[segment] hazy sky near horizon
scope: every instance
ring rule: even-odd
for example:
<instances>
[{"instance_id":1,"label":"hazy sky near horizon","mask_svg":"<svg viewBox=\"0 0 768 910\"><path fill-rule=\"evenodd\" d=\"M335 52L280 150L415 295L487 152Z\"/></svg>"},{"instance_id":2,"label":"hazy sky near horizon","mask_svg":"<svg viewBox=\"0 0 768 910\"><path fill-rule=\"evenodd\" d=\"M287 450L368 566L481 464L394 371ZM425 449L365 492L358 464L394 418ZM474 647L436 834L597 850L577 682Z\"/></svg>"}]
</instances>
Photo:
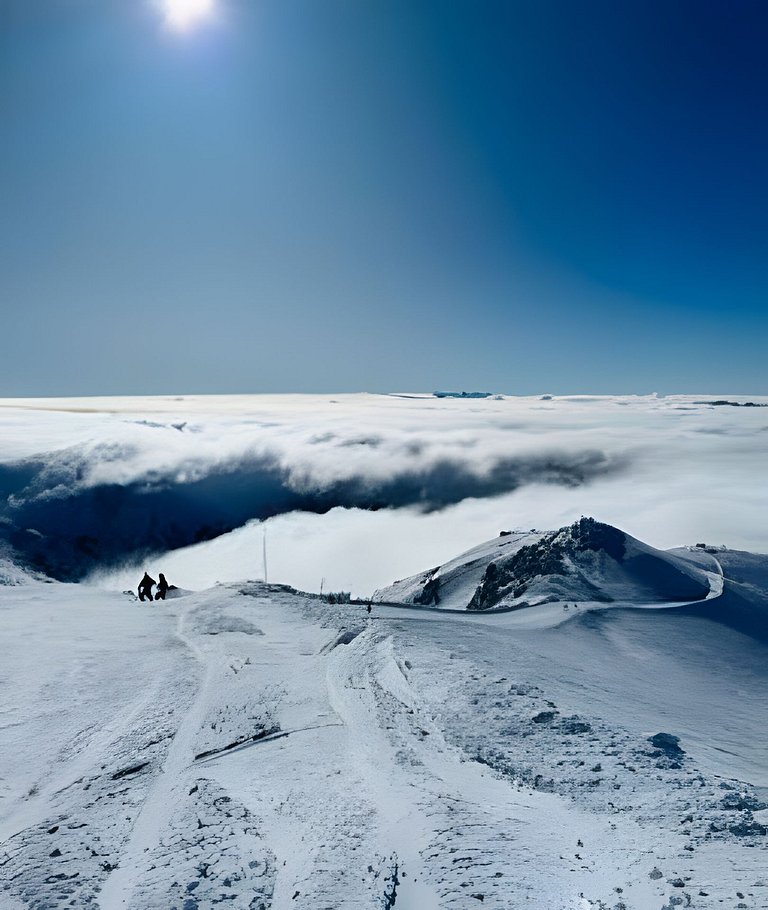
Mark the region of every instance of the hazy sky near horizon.
<instances>
[{"instance_id":1,"label":"hazy sky near horizon","mask_svg":"<svg viewBox=\"0 0 768 910\"><path fill-rule=\"evenodd\" d=\"M768 8L763 2L620 2L420 0L215 0L214 16L183 32L167 29L160 0L4 0L0 6L0 297L4 341L0 363L0 396L194 392L320 391L461 388L509 392L768 392L768 120Z\"/></svg>"}]
</instances>

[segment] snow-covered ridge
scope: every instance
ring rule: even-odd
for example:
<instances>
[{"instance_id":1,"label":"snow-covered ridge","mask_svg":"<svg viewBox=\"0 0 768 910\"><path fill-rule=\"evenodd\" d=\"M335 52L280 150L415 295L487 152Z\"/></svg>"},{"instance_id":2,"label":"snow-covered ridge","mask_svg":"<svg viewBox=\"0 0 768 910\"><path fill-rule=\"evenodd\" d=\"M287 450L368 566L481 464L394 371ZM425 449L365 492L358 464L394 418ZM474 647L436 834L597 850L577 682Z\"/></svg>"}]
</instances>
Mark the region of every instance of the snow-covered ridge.
<instances>
[{"instance_id":1,"label":"snow-covered ridge","mask_svg":"<svg viewBox=\"0 0 768 910\"><path fill-rule=\"evenodd\" d=\"M101 910L318 910L398 910L519 910L644 910L766 906L765 645L683 610L578 612L577 621L533 629L520 622L536 610L443 612L385 605L332 605L289 589L257 583L221 586L156 605L81 585L31 584L0 589L0 635L4 643L0 749L0 907L10 910L97 908ZM759 560L742 553L731 564L745 591L766 588ZM713 554L691 553L702 564Z\"/></svg>"},{"instance_id":2,"label":"snow-covered ridge","mask_svg":"<svg viewBox=\"0 0 768 910\"><path fill-rule=\"evenodd\" d=\"M697 602L720 595L723 589L718 562L710 555L699 552L690 557L686 551L667 552L656 549L613 527L590 518L583 518L572 525L547 533L532 531L503 532L500 536L473 549L444 565L393 584L376 592L376 601L408 603L445 609L463 609L477 611L521 608L552 603L628 604L659 605Z\"/></svg>"}]
</instances>

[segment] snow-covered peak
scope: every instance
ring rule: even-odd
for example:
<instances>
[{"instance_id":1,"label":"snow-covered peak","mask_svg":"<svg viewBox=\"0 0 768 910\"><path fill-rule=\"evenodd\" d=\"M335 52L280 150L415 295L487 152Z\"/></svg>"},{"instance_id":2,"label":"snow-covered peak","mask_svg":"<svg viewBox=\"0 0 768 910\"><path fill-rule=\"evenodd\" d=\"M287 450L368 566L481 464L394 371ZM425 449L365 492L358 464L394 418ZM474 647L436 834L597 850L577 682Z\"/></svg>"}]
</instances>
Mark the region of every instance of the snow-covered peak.
<instances>
[{"instance_id":1,"label":"snow-covered peak","mask_svg":"<svg viewBox=\"0 0 768 910\"><path fill-rule=\"evenodd\" d=\"M710 557L707 567L680 551L674 553L658 550L618 529L590 518L583 518L571 525L549 532L527 531L506 532L441 566L404 580L376 592L375 600L418 604L446 609L487 610L517 608L555 602L571 602L647 604L686 603L704 600L713 593L713 574L718 572L716 560Z\"/></svg>"}]
</instances>

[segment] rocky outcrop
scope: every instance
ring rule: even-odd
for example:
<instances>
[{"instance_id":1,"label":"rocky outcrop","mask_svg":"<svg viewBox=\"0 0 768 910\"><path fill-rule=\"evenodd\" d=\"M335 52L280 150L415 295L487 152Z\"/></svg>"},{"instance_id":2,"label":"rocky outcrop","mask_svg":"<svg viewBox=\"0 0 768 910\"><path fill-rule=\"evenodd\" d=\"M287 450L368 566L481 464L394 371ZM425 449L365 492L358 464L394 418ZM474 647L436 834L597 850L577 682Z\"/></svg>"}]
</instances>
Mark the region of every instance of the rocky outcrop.
<instances>
[{"instance_id":1,"label":"rocky outcrop","mask_svg":"<svg viewBox=\"0 0 768 910\"><path fill-rule=\"evenodd\" d=\"M612 526L598 522L592 518L582 518L571 526L545 535L536 543L523 547L502 562L489 563L482 581L468 605L468 610L485 610L493 607L511 594L513 598L521 598L534 578L549 576L570 576L581 584L571 594L573 598L607 602L612 599L603 593L584 577L579 578L577 573L571 571L573 563L567 557L575 557L588 551L604 553L615 561L622 561L625 554L625 534Z\"/></svg>"}]
</instances>

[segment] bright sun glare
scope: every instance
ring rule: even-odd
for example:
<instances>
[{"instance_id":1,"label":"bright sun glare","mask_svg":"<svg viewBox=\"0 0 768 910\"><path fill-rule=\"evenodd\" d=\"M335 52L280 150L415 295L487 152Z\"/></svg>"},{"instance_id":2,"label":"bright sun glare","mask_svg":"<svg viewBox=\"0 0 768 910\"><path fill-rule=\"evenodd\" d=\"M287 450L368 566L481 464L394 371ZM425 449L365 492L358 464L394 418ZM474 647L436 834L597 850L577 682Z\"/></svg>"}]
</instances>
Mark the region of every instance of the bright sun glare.
<instances>
[{"instance_id":1,"label":"bright sun glare","mask_svg":"<svg viewBox=\"0 0 768 910\"><path fill-rule=\"evenodd\" d=\"M176 30L183 31L188 29L207 17L213 12L214 0L163 0L166 20L169 26Z\"/></svg>"}]
</instances>

